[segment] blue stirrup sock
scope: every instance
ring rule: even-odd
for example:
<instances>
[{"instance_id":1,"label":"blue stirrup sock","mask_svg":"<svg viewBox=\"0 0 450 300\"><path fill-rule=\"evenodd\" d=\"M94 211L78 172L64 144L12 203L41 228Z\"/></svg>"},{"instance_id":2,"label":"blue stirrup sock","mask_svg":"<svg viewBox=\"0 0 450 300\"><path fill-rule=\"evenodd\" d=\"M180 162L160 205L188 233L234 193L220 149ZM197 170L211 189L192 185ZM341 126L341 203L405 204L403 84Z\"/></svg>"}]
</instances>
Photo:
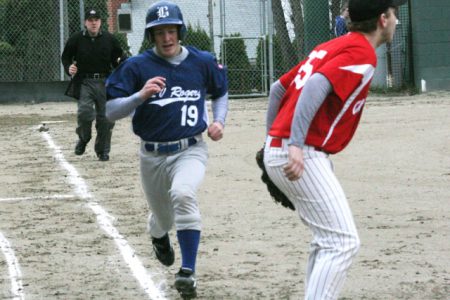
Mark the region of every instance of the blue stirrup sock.
<instances>
[{"instance_id":1,"label":"blue stirrup sock","mask_svg":"<svg viewBox=\"0 0 450 300\"><path fill-rule=\"evenodd\" d=\"M200 240L200 231L196 230L181 230L177 232L177 236L181 251L182 264L181 267L184 268L188 268L195 272L196 259Z\"/></svg>"}]
</instances>

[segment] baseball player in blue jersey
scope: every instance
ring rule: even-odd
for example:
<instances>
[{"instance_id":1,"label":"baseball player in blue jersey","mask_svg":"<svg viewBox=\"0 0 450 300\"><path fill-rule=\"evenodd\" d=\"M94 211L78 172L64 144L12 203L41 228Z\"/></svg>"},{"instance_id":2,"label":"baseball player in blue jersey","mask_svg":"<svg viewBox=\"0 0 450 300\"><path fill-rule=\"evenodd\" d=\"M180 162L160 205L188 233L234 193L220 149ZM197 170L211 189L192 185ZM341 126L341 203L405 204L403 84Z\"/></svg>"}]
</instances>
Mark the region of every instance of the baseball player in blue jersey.
<instances>
[{"instance_id":1,"label":"baseball player in blue jersey","mask_svg":"<svg viewBox=\"0 0 450 300\"><path fill-rule=\"evenodd\" d=\"M175 286L183 298L187 299L196 297L196 284L195 269L201 229L201 218L196 195L198 187L204 178L208 155L207 147L202 134L206 129L208 137L215 141L220 140L223 135L225 119L228 111L228 97L226 72L209 52L201 51L193 47L181 46L180 42L186 30L181 11L177 5L168 1L161 1L152 5L147 11L145 35L155 46L141 54L130 58L112 73L106 84L108 99L106 113L108 119L114 121L132 115L133 132L141 138L140 155L140 166L143 189L151 211L148 223L154 251L158 260L165 266L171 266L174 262L174 250L170 242L168 232L175 223L181 255L181 267L175 277ZM212 96L213 121L209 123L206 101L207 94Z\"/></svg>"}]
</instances>

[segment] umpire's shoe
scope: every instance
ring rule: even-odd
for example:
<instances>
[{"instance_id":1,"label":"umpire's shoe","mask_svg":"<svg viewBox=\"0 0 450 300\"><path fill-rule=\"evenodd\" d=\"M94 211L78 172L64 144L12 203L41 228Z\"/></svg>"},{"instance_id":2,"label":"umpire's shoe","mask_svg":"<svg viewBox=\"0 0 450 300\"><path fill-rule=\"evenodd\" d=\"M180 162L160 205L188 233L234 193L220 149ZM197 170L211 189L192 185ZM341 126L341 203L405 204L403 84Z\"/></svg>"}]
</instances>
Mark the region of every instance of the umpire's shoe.
<instances>
[{"instance_id":1,"label":"umpire's shoe","mask_svg":"<svg viewBox=\"0 0 450 300\"><path fill-rule=\"evenodd\" d=\"M196 298L197 294L196 288L197 286L196 277L195 279L195 274L191 269L182 267L179 271L175 276L175 287L180 294L183 299L187 299Z\"/></svg>"},{"instance_id":2,"label":"umpire's shoe","mask_svg":"<svg viewBox=\"0 0 450 300\"><path fill-rule=\"evenodd\" d=\"M76 145L75 150L76 151L74 151L76 155L80 155L84 154L86 147L87 143L86 143L81 140L79 140Z\"/></svg>"},{"instance_id":3,"label":"umpire's shoe","mask_svg":"<svg viewBox=\"0 0 450 300\"><path fill-rule=\"evenodd\" d=\"M160 238L156 238L152 237L152 241L153 249L155 253L157 258L163 265L167 266L171 266L174 262L175 259L174 250L170 243L169 235L166 233L167 234Z\"/></svg>"}]
</instances>

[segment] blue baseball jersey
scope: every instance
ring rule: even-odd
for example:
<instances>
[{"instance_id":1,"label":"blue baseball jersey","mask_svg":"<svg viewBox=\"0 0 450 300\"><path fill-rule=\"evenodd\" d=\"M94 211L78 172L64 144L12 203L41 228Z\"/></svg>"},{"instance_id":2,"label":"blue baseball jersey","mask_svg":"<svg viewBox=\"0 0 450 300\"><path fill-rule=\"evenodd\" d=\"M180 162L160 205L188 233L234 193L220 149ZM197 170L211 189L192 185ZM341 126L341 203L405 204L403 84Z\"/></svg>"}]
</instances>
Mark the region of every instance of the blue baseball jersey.
<instances>
[{"instance_id":1,"label":"blue baseball jersey","mask_svg":"<svg viewBox=\"0 0 450 300\"><path fill-rule=\"evenodd\" d=\"M139 55L129 58L114 71L107 80L106 85L107 98L111 99L130 96L141 90L147 81L156 76L166 77L166 87L159 93L151 97L136 108L132 118L133 132L146 141L167 142L197 135L207 128L208 117L206 105L206 95L210 94L213 99L221 97L227 93L227 79L225 70L209 52L199 50L193 47L186 47L190 54L178 65L174 65L158 56L150 49Z\"/></svg>"}]
</instances>

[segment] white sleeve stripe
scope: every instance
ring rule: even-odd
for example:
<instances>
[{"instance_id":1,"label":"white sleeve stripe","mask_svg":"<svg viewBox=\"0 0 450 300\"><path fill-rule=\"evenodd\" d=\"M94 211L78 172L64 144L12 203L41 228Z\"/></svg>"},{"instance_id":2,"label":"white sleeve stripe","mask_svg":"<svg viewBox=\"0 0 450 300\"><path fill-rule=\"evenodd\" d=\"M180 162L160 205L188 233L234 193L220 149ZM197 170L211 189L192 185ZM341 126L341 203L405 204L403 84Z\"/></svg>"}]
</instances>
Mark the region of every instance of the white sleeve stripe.
<instances>
[{"instance_id":1,"label":"white sleeve stripe","mask_svg":"<svg viewBox=\"0 0 450 300\"><path fill-rule=\"evenodd\" d=\"M343 108L338 115L332 124L324 141L321 146L324 147L331 137L335 128L347 110L351 105L356 98L371 79L373 76L375 69L371 64L366 64L362 65L358 65L342 67L340 68L354 73L363 75L361 83L350 96L346 101Z\"/></svg>"}]
</instances>

